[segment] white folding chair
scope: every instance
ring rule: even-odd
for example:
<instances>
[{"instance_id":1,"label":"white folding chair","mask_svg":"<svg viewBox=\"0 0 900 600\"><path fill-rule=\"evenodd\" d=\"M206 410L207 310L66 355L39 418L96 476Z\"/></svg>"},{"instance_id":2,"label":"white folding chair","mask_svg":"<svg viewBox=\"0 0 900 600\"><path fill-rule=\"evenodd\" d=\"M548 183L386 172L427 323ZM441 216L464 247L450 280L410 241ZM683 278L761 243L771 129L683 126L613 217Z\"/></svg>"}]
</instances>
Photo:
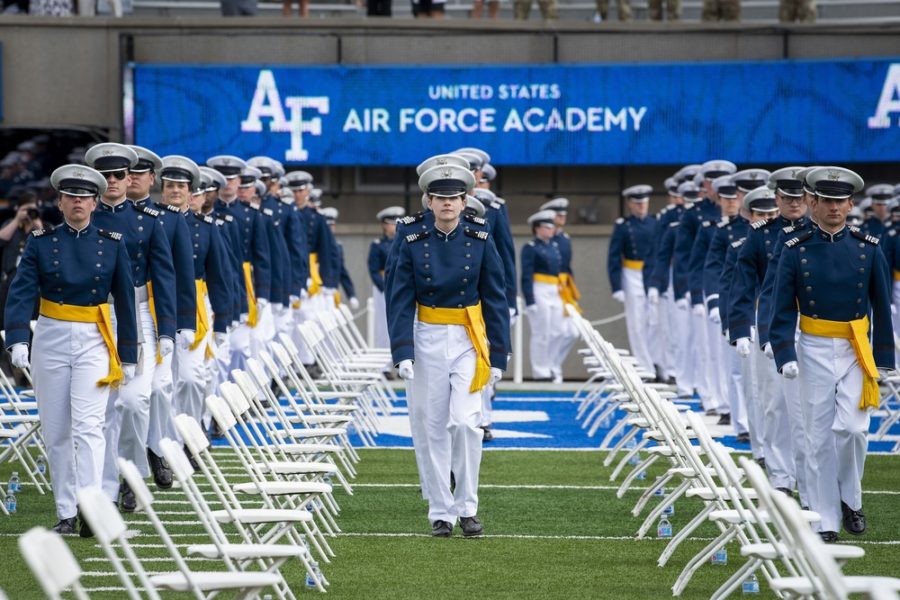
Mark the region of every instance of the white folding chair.
<instances>
[{"instance_id":1,"label":"white folding chair","mask_svg":"<svg viewBox=\"0 0 900 600\"><path fill-rule=\"evenodd\" d=\"M82 571L77 561L61 536L42 527L34 527L18 539L19 550L48 600L62 600L62 592L70 591L79 600L87 600L89 596L80 582Z\"/></svg>"}]
</instances>

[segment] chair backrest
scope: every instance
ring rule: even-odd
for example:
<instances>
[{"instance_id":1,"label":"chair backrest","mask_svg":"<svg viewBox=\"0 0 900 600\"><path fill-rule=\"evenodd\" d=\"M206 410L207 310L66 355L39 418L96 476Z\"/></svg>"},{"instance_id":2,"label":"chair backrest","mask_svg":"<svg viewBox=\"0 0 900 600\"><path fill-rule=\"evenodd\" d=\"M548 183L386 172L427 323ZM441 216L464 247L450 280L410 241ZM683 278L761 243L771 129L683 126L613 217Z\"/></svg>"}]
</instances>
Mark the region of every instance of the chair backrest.
<instances>
[{"instance_id":1,"label":"chair backrest","mask_svg":"<svg viewBox=\"0 0 900 600\"><path fill-rule=\"evenodd\" d=\"M194 418L185 414L181 414L174 417L175 425L185 444L194 456L198 455L210 446L210 442L202 428Z\"/></svg>"},{"instance_id":2,"label":"chair backrest","mask_svg":"<svg viewBox=\"0 0 900 600\"><path fill-rule=\"evenodd\" d=\"M210 395L206 397L205 403L211 414L222 431L227 431L236 426L237 421L227 402L221 398L214 395Z\"/></svg>"},{"instance_id":3,"label":"chair backrest","mask_svg":"<svg viewBox=\"0 0 900 600\"><path fill-rule=\"evenodd\" d=\"M250 407L249 403L237 384L232 381L224 382L220 385L220 394L227 404L232 413L236 417L241 417L246 414Z\"/></svg>"},{"instance_id":4,"label":"chair backrest","mask_svg":"<svg viewBox=\"0 0 900 600\"><path fill-rule=\"evenodd\" d=\"M141 476L133 462L119 457L118 462L120 473L134 493L138 508L146 509L152 506L154 498L151 491Z\"/></svg>"},{"instance_id":5,"label":"chair backrest","mask_svg":"<svg viewBox=\"0 0 900 600\"><path fill-rule=\"evenodd\" d=\"M53 600L61 598L61 592L70 587L78 599L88 598L79 582L82 571L73 554L61 536L42 527L35 527L18 538L19 550L47 597Z\"/></svg>"},{"instance_id":6,"label":"chair backrest","mask_svg":"<svg viewBox=\"0 0 900 600\"><path fill-rule=\"evenodd\" d=\"M123 536L127 529L126 524L117 510L110 510L111 502L99 488L82 488L78 494L81 513L87 520L96 538L103 543L111 543Z\"/></svg>"}]
</instances>

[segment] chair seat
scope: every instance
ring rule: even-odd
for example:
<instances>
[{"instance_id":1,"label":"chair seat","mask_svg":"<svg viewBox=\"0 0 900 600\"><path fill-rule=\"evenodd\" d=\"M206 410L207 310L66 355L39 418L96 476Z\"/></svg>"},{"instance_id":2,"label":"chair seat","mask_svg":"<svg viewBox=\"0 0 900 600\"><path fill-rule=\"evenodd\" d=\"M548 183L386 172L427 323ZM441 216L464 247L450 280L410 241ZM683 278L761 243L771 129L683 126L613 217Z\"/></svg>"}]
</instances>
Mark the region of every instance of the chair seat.
<instances>
[{"instance_id":1,"label":"chair seat","mask_svg":"<svg viewBox=\"0 0 900 600\"><path fill-rule=\"evenodd\" d=\"M277 585L281 580L278 575L270 573L253 573L221 571L217 572L191 572L192 582L203 591L227 589L263 588ZM184 575L180 572L167 574L150 576L150 580L156 587L176 591L190 591L191 587Z\"/></svg>"},{"instance_id":2,"label":"chair seat","mask_svg":"<svg viewBox=\"0 0 900 600\"><path fill-rule=\"evenodd\" d=\"M345 415L301 415L292 414L288 416L288 420L294 423L327 424L344 423L353 422L353 417Z\"/></svg>"},{"instance_id":3,"label":"chair seat","mask_svg":"<svg viewBox=\"0 0 900 600\"><path fill-rule=\"evenodd\" d=\"M848 593L864 593L877 587L882 590L900 591L900 579L886 577L844 576L841 579ZM788 592L797 595L811 595L816 589L807 577L783 577L774 579L770 583L770 587L776 592Z\"/></svg>"},{"instance_id":4,"label":"chair seat","mask_svg":"<svg viewBox=\"0 0 900 600\"><path fill-rule=\"evenodd\" d=\"M743 515L737 510L714 510L709 515L709 519L715 521L723 521L731 524L735 524L745 522L756 523L757 521L753 514L746 511ZM804 519L810 523L821 521L820 515L814 511L804 510L802 513ZM759 514L764 523L770 523L771 519L767 511L761 510Z\"/></svg>"},{"instance_id":5,"label":"chair seat","mask_svg":"<svg viewBox=\"0 0 900 600\"><path fill-rule=\"evenodd\" d=\"M198 545L189 545L187 549L188 554L202 556L206 558L216 558L227 557L238 560L265 558L285 558L300 557L305 553L305 549L299 546L284 544L223 544L221 549L213 544L200 544Z\"/></svg>"},{"instance_id":6,"label":"chair seat","mask_svg":"<svg viewBox=\"0 0 900 600\"><path fill-rule=\"evenodd\" d=\"M249 494L283 495L304 494L324 494L331 493L332 489L331 485L319 482L262 482L258 484L253 482L234 485L232 489L237 492Z\"/></svg>"},{"instance_id":7,"label":"chair seat","mask_svg":"<svg viewBox=\"0 0 900 600\"><path fill-rule=\"evenodd\" d=\"M718 498L730 499L726 488L719 487L715 488L702 487L689 489L686 494L687 497L699 497L704 500L710 501ZM744 492L750 499L756 499L756 491L750 488L745 488Z\"/></svg>"},{"instance_id":8,"label":"chair seat","mask_svg":"<svg viewBox=\"0 0 900 600\"><path fill-rule=\"evenodd\" d=\"M359 406L348 404L326 404L321 403L317 404L311 404L306 407L314 413L319 412L354 412L359 410Z\"/></svg>"},{"instance_id":9,"label":"chair seat","mask_svg":"<svg viewBox=\"0 0 900 600\"><path fill-rule=\"evenodd\" d=\"M739 549L742 556L752 556L767 560L774 560L789 554L789 550L786 545L779 543L776 545L769 543L756 543L743 546ZM865 553L864 549L859 547L840 544L832 544L826 546L827 553L834 559L841 562L864 557Z\"/></svg>"},{"instance_id":10,"label":"chair seat","mask_svg":"<svg viewBox=\"0 0 900 600\"><path fill-rule=\"evenodd\" d=\"M16 415L4 415L0 416L0 423L14 424L17 423L36 423L40 421L39 415L30 415L18 414Z\"/></svg>"},{"instance_id":11,"label":"chair seat","mask_svg":"<svg viewBox=\"0 0 900 600\"><path fill-rule=\"evenodd\" d=\"M318 396L323 399L351 399L360 397L362 395L360 392L344 391L319 391Z\"/></svg>"},{"instance_id":12,"label":"chair seat","mask_svg":"<svg viewBox=\"0 0 900 600\"><path fill-rule=\"evenodd\" d=\"M347 432L343 429L333 428L294 428L289 431L282 430L278 430L274 433L281 437L308 438L323 437L332 437L344 434Z\"/></svg>"},{"instance_id":13,"label":"chair seat","mask_svg":"<svg viewBox=\"0 0 900 600\"><path fill-rule=\"evenodd\" d=\"M231 523L236 521L245 524L277 523L298 522L309 522L312 518L312 514L304 510L280 509L241 509L237 510L233 510L231 515L227 510L218 510L210 512L216 520L221 523Z\"/></svg>"},{"instance_id":14,"label":"chair seat","mask_svg":"<svg viewBox=\"0 0 900 600\"><path fill-rule=\"evenodd\" d=\"M330 463L308 462L279 461L277 462L271 462L258 465L261 471L265 473L287 474L318 473L333 473L337 472L336 466Z\"/></svg>"},{"instance_id":15,"label":"chair seat","mask_svg":"<svg viewBox=\"0 0 900 600\"><path fill-rule=\"evenodd\" d=\"M278 446L282 451L288 454L297 455L323 454L339 452L341 448L335 445L327 444L308 443L310 444L282 444Z\"/></svg>"}]
</instances>

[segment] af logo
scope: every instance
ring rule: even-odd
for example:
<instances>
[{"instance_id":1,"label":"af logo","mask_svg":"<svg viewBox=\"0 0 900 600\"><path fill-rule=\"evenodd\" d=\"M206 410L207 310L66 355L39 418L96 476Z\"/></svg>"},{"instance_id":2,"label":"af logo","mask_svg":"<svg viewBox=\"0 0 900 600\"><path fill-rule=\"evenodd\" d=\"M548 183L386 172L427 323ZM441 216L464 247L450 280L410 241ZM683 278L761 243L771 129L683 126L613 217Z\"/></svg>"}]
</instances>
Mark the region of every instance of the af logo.
<instances>
[{"instance_id":1,"label":"af logo","mask_svg":"<svg viewBox=\"0 0 900 600\"><path fill-rule=\"evenodd\" d=\"M305 162L309 160L309 154L303 145L304 134L318 136L322 135L322 122L319 116L304 119L304 112L314 111L320 115L328 115L330 108L329 98L320 96L285 96L283 105L272 71L265 69L260 71L253 99L246 119L241 122L241 132L263 132L263 119L270 119L268 131L290 133L290 146L285 152L285 162ZM290 117L285 119L285 109Z\"/></svg>"},{"instance_id":2,"label":"af logo","mask_svg":"<svg viewBox=\"0 0 900 600\"><path fill-rule=\"evenodd\" d=\"M895 63L890 65L887 75L885 79L879 100L874 116L868 118L868 127L871 129L883 129L891 127L891 113L900 113L900 63ZM900 126L900 116L898 116L898 126Z\"/></svg>"}]
</instances>

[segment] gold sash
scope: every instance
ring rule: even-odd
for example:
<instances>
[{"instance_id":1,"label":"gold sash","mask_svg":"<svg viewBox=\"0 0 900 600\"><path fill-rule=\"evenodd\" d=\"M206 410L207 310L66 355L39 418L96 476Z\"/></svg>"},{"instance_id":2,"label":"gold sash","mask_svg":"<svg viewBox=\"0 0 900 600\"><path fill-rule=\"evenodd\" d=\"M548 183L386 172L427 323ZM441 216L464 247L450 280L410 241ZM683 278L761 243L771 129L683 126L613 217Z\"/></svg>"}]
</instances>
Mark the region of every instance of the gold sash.
<instances>
[{"instance_id":1,"label":"gold sash","mask_svg":"<svg viewBox=\"0 0 900 600\"><path fill-rule=\"evenodd\" d=\"M476 352L476 367L469 391L473 393L480 391L490 381L490 361L486 330L480 302L475 305L462 308L432 308L418 304L418 319L423 322L434 324L452 324L465 326L470 340Z\"/></svg>"},{"instance_id":2,"label":"gold sash","mask_svg":"<svg viewBox=\"0 0 900 600\"><path fill-rule=\"evenodd\" d=\"M308 290L307 290L310 297L320 292L322 281L319 270L318 253L309 253L309 268L311 283Z\"/></svg>"},{"instance_id":3,"label":"gold sash","mask_svg":"<svg viewBox=\"0 0 900 600\"><path fill-rule=\"evenodd\" d=\"M155 308L155 304L152 286L152 282L147 281L146 285L148 293L148 304L158 341L159 334L157 318ZM156 365L162 364L162 356L159 350L159 345L157 340L156 350ZM141 323L138 321L138 327L141 327Z\"/></svg>"},{"instance_id":4,"label":"gold sash","mask_svg":"<svg viewBox=\"0 0 900 600\"><path fill-rule=\"evenodd\" d=\"M582 310L578 304L581 295L575 283L574 278L570 273L560 273L560 295L564 303L567 304L573 305L578 312L582 314Z\"/></svg>"},{"instance_id":5,"label":"gold sash","mask_svg":"<svg viewBox=\"0 0 900 600\"><path fill-rule=\"evenodd\" d=\"M623 259L622 264L624 268L636 270L642 270L644 266L644 261L638 260Z\"/></svg>"},{"instance_id":6,"label":"gold sash","mask_svg":"<svg viewBox=\"0 0 900 600\"><path fill-rule=\"evenodd\" d=\"M123 377L121 362L115 344L111 322L110 307L108 303L104 303L97 306L80 306L56 303L41 297L39 313L48 318L64 321L87 323L96 323L99 331L107 347L109 355L109 371L107 376L97 382L100 387L107 385L113 388L117 388Z\"/></svg>"},{"instance_id":7,"label":"gold sash","mask_svg":"<svg viewBox=\"0 0 900 600\"><path fill-rule=\"evenodd\" d=\"M560 277L541 273L533 273L533 281L535 282L547 284L558 285L560 284Z\"/></svg>"},{"instance_id":8,"label":"gold sash","mask_svg":"<svg viewBox=\"0 0 900 600\"><path fill-rule=\"evenodd\" d=\"M878 409L880 402L880 393L877 381L879 377L872 349L868 338L869 330L869 316L846 322L833 321L821 319L814 319L800 314L800 329L805 333L823 337L845 339L850 340L858 361L863 371L863 386L859 409L864 410L871 408Z\"/></svg>"},{"instance_id":9,"label":"gold sash","mask_svg":"<svg viewBox=\"0 0 900 600\"><path fill-rule=\"evenodd\" d=\"M252 267L249 261L242 262L243 271L248 303L248 325L252 328L256 327L258 320L258 310L255 292L252 279Z\"/></svg>"}]
</instances>

